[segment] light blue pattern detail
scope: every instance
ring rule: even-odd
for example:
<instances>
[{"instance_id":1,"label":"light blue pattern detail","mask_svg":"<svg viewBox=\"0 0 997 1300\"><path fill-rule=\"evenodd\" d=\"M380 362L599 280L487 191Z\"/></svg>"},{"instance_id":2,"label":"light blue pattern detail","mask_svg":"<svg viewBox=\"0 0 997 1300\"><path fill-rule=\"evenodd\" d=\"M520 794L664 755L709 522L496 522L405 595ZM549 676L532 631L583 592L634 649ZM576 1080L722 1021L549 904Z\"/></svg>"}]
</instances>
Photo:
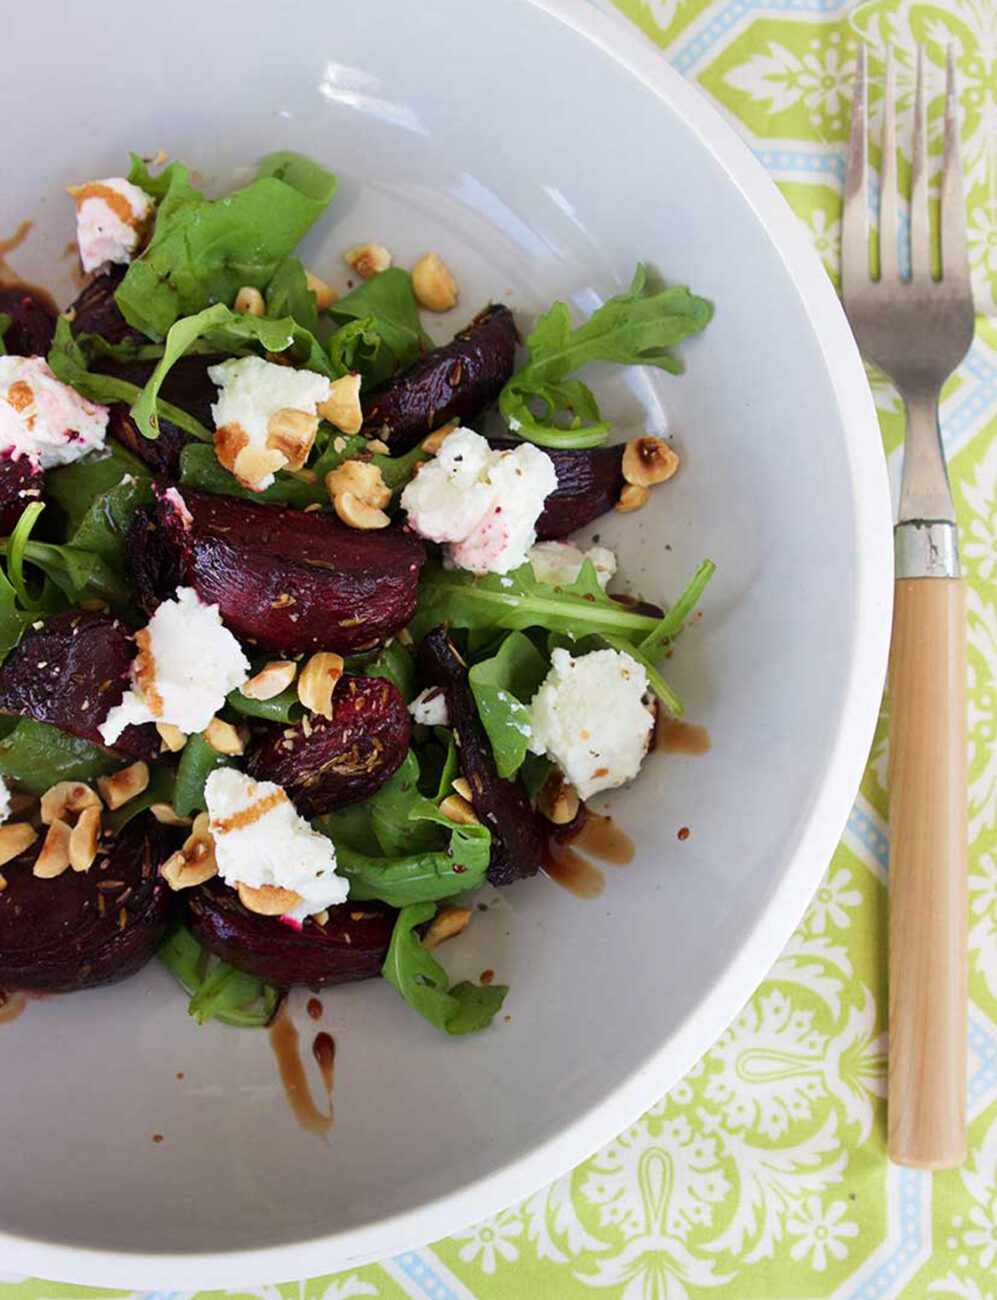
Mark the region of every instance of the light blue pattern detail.
<instances>
[{"instance_id":1,"label":"light blue pattern detail","mask_svg":"<svg viewBox=\"0 0 997 1300\"><path fill-rule=\"evenodd\" d=\"M969 1045L971 1053L980 1060L979 1066L968 1082L968 1105L971 1115L979 1104L989 1101L997 1090L997 1041L981 1021L971 1019L969 1026Z\"/></svg>"},{"instance_id":2,"label":"light blue pattern detail","mask_svg":"<svg viewBox=\"0 0 997 1300\"><path fill-rule=\"evenodd\" d=\"M831 15L848 9L853 0L734 0L719 11L710 23L698 32L693 39L669 56L674 67L687 76L703 58L720 41L727 37L732 28L747 16L757 12L769 15L780 13L798 13L822 16Z\"/></svg>"},{"instance_id":3,"label":"light blue pattern detail","mask_svg":"<svg viewBox=\"0 0 997 1300\"><path fill-rule=\"evenodd\" d=\"M453 1288L438 1276L426 1256L422 1252L410 1251L395 1257L392 1262L429 1300L461 1300Z\"/></svg>"},{"instance_id":4,"label":"light blue pattern detail","mask_svg":"<svg viewBox=\"0 0 997 1300\"><path fill-rule=\"evenodd\" d=\"M843 183L845 168L844 154L839 151L826 151L780 148L757 148L752 151L767 170L778 175L804 176L818 183L826 183L829 178L839 183Z\"/></svg>"},{"instance_id":5,"label":"light blue pattern detail","mask_svg":"<svg viewBox=\"0 0 997 1300\"><path fill-rule=\"evenodd\" d=\"M902 1168L897 1179L897 1231L899 1235L897 1247L889 1257L853 1290L841 1292L845 1300L882 1300L899 1294L901 1280L910 1274L923 1246L922 1206L931 1193L931 1174L926 1171Z\"/></svg>"},{"instance_id":6,"label":"light blue pattern detail","mask_svg":"<svg viewBox=\"0 0 997 1300\"><path fill-rule=\"evenodd\" d=\"M882 868L884 871L888 871L889 861L889 849L888 838L884 832L857 803L849 815L847 829L862 845Z\"/></svg>"}]
</instances>

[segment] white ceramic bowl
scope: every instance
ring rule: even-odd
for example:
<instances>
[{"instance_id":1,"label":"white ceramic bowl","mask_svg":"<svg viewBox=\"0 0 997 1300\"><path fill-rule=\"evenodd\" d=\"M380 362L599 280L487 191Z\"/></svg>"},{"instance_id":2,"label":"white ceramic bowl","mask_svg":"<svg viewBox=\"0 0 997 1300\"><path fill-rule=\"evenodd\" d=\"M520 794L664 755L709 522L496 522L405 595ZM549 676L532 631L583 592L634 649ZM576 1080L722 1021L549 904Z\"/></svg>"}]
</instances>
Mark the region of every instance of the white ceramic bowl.
<instances>
[{"instance_id":1,"label":"white ceramic bowl","mask_svg":"<svg viewBox=\"0 0 997 1300\"><path fill-rule=\"evenodd\" d=\"M704 553L720 572L669 670L694 720L710 727L714 749L702 759L657 758L612 808L640 848L632 867L613 872L598 902L580 902L543 877L513 889L445 956L461 974L492 967L512 985L506 1022L468 1041L437 1035L379 981L325 994L325 1024L337 1037L336 1123L328 1147L298 1129L283 1098L266 1034L194 1025L169 977L156 965L120 987L36 1004L0 1032L0 1259L4 1268L102 1285L177 1287L254 1283L333 1270L445 1234L530 1192L616 1134L704 1052L764 974L801 914L839 835L867 753L883 677L890 605L890 515L883 459L864 373L830 285L773 186L715 113L637 34L578 0L524 0L268 4L179 0L148 13L117 0L94 7L66 2L7 14L8 173L0 198L0 231L30 216L38 225L12 260L21 273L72 296L63 250L73 231L66 182L121 172L127 149L182 157L217 183L230 182L266 150L288 147L311 153L341 174L341 194L307 245L307 262L343 286L340 251L361 239L385 240L403 266L428 248L443 253L461 285L461 308L435 330L441 338L491 296L527 313L562 295L583 309L627 281L638 257L715 301L716 321L687 348L683 379L637 377L608 398L624 430L670 421L684 458L682 474L641 515L609 518L596 530L621 552L623 569L649 594L672 597Z\"/></svg>"}]
</instances>

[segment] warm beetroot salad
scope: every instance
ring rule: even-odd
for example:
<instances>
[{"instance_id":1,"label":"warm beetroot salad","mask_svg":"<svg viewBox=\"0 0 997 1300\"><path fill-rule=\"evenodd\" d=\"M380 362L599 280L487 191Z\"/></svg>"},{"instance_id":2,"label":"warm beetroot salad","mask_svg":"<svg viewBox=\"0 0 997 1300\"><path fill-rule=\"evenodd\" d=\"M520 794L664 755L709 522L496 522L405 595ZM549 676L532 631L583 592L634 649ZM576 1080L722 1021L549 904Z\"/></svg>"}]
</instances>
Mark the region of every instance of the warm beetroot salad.
<instances>
[{"instance_id":1,"label":"warm beetroot salad","mask_svg":"<svg viewBox=\"0 0 997 1300\"><path fill-rule=\"evenodd\" d=\"M460 288L441 257L429 252L406 271L376 242L346 249L341 295L292 255L334 196L336 178L308 158L283 152L264 158L251 182L217 200L198 192L180 162L153 169L134 156L128 175L71 186L85 289L58 318L29 287L0 290L0 715L0 988L69 991L123 979L158 954L189 995L191 1015L238 1025L266 1024L284 990L383 975L418 1013L449 1034L484 1028L503 1004L504 986L450 982L431 950L467 927L466 895L487 882L503 888L540 870L545 837L581 824L585 799L634 779L649 748L658 712L682 709L658 668L713 572L706 561L666 613L657 593L613 592L617 557L604 546L579 547L568 536L606 512L639 510L679 464L667 441L645 433L607 445L610 428L578 370L592 360L680 371L672 346L708 324L709 305L683 288L653 285L640 265L630 286L578 323L560 301L538 318L521 349L513 313L492 302L443 346L432 346L419 315L457 307Z\"/></svg>"}]
</instances>

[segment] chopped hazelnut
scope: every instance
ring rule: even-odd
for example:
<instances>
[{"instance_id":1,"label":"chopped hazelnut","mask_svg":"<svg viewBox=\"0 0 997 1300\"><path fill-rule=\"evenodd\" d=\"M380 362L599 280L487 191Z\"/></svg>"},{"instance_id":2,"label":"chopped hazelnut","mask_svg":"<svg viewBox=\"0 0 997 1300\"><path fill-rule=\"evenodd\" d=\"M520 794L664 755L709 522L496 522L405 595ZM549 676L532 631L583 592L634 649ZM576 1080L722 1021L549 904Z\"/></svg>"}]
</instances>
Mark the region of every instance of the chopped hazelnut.
<instances>
[{"instance_id":1,"label":"chopped hazelnut","mask_svg":"<svg viewBox=\"0 0 997 1300\"><path fill-rule=\"evenodd\" d=\"M288 660L270 661L240 688L241 693L248 698L261 701L272 699L293 684L297 671L297 664Z\"/></svg>"},{"instance_id":2,"label":"chopped hazelnut","mask_svg":"<svg viewBox=\"0 0 997 1300\"><path fill-rule=\"evenodd\" d=\"M344 260L361 278L366 279L389 268L393 262L390 251L382 244L370 242L353 246L343 254Z\"/></svg>"},{"instance_id":3,"label":"chopped hazelnut","mask_svg":"<svg viewBox=\"0 0 997 1300\"><path fill-rule=\"evenodd\" d=\"M622 461L623 476L628 484L646 488L665 481L673 476L679 466L679 457L663 438L644 436L627 442Z\"/></svg>"},{"instance_id":4,"label":"chopped hazelnut","mask_svg":"<svg viewBox=\"0 0 997 1300\"><path fill-rule=\"evenodd\" d=\"M445 263L434 253L428 253L417 262L412 272L412 283L415 296L420 306L434 312L444 312L450 309L456 304L458 297L456 281Z\"/></svg>"},{"instance_id":5,"label":"chopped hazelnut","mask_svg":"<svg viewBox=\"0 0 997 1300\"><path fill-rule=\"evenodd\" d=\"M297 691L300 702L311 712L332 720L332 701L335 688L343 672L344 664L342 656L331 652L319 652L312 655L305 664L298 679Z\"/></svg>"},{"instance_id":6,"label":"chopped hazelnut","mask_svg":"<svg viewBox=\"0 0 997 1300\"><path fill-rule=\"evenodd\" d=\"M149 767L144 761L138 761L110 776L98 778L98 788L107 807L112 810L119 808L144 791L149 785Z\"/></svg>"}]
</instances>

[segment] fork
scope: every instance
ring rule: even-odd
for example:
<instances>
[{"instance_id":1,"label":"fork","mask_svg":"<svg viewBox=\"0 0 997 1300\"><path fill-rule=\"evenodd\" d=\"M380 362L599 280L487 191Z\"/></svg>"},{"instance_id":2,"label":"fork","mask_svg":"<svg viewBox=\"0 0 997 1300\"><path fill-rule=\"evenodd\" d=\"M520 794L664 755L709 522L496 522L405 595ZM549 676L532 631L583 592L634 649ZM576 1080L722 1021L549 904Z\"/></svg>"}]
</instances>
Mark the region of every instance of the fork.
<instances>
[{"instance_id":1,"label":"fork","mask_svg":"<svg viewBox=\"0 0 997 1300\"><path fill-rule=\"evenodd\" d=\"M889 676L890 756L890 946L888 1150L895 1163L943 1169L963 1163L966 1150L967 968L968 878L965 595L960 575L957 528L939 426L938 405L942 385L964 357L973 337L974 315L968 265L953 49L948 50L940 226L941 278L933 279L928 186L924 52L918 47L910 205L910 278L901 278L898 254L896 136L893 51L887 51L879 220L880 278L871 277L868 208L867 81L865 44L859 46L844 201L842 248L842 298L861 352L893 381L906 407L906 438L895 548L895 601Z\"/></svg>"}]
</instances>

